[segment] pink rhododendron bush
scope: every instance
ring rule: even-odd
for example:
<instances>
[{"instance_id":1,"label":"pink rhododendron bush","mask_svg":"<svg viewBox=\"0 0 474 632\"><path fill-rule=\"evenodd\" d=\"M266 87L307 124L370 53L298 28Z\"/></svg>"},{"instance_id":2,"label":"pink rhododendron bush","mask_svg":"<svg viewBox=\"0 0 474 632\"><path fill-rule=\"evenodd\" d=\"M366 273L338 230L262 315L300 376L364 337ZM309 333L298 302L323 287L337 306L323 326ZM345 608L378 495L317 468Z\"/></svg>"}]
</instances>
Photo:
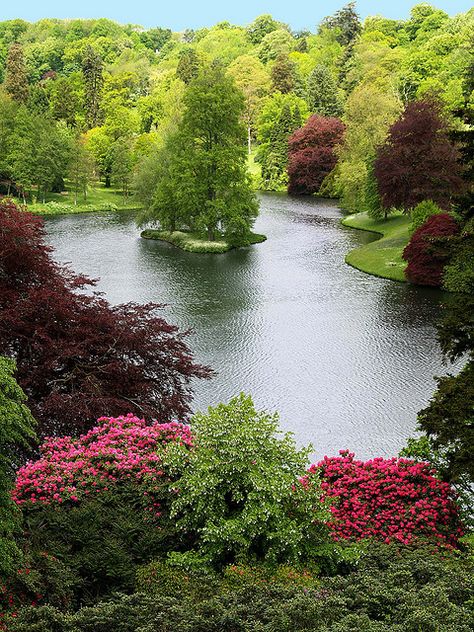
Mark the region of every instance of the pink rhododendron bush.
<instances>
[{"instance_id":1,"label":"pink rhododendron bush","mask_svg":"<svg viewBox=\"0 0 474 632\"><path fill-rule=\"evenodd\" d=\"M49 438L42 444L40 458L27 464L19 470L13 496L18 506L50 505L68 503L75 504L104 492L112 491L130 482L142 496L147 509L159 513L158 497L168 479L165 462L169 446L175 444L188 447L193 444L189 426L178 422L149 424L131 414L119 418L99 418L97 426L77 439L69 437Z\"/></svg>"},{"instance_id":2,"label":"pink rhododendron bush","mask_svg":"<svg viewBox=\"0 0 474 632\"><path fill-rule=\"evenodd\" d=\"M375 458L364 462L353 459L355 454L342 450L339 457L326 457L316 465L311 466L308 475L301 480L304 486L311 485L311 474L318 473L322 481L321 485L324 497L335 500L331 507L332 518L330 525L334 539L359 540L371 537L388 543L393 541L408 544L419 538L426 538L447 546L455 546L463 533L456 503L456 495L450 485L436 478L434 469L428 463L416 462L401 458Z\"/></svg>"}]
</instances>

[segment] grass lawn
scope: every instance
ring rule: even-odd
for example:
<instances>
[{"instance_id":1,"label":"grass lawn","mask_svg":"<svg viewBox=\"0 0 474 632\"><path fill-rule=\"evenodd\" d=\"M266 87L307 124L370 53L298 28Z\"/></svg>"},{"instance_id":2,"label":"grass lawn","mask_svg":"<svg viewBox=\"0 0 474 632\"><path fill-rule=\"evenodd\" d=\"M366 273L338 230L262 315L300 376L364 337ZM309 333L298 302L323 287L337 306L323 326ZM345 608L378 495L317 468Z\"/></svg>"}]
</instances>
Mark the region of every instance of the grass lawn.
<instances>
[{"instance_id":1,"label":"grass lawn","mask_svg":"<svg viewBox=\"0 0 474 632\"><path fill-rule=\"evenodd\" d=\"M36 214L43 215L54 215L91 212L99 210L134 210L140 208L140 206L132 195L125 199L119 190L112 188L106 188L103 184L99 184L89 190L86 202L81 195L78 195L77 205L74 205L74 193L68 190L66 185L66 191L59 193L49 193L46 197L46 205L40 202L34 204L28 203L28 210ZM51 201L55 204L48 205Z\"/></svg>"},{"instance_id":2,"label":"grass lawn","mask_svg":"<svg viewBox=\"0 0 474 632\"><path fill-rule=\"evenodd\" d=\"M364 272L380 277L398 281L406 281L404 273L407 263L402 258L402 253L410 238L410 230L411 221L409 217L401 213L395 213L386 220L373 220L365 213L358 213L344 218L341 223L345 226L380 234L382 238L351 251L345 257L346 263Z\"/></svg>"},{"instance_id":3,"label":"grass lawn","mask_svg":"<svg viewBox=\"0 0 474 632\"><path fill-rule=\"evenodd\" d=\"M225 240L208 241L196 234L182 231L177 231L173 232L150 229L146 229L141 234L141 238L159 240L168 242L188 252L201 253L224 253L235 247L229 244ZM250 244L260 243L266 240L266 236L252 233L250 240Z\"/></svg>"}]
</instances>

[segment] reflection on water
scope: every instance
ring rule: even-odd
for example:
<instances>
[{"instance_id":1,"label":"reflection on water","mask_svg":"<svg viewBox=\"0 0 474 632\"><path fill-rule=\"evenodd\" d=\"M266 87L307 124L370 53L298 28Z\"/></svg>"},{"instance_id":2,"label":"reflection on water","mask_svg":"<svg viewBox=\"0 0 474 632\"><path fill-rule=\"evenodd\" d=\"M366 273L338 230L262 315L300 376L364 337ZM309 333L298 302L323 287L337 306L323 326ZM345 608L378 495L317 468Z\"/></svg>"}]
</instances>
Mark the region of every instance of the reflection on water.
<instances>
[{"instance_id":1,"label":"reflection on water","mask_svg":"<svg viewBox=\"0 0 474 632\"><path fill-rule=\"evenodd\" d=\"M48 219L47 229L58 260L71 262L74 269L101 279L98 285L112 303L132 301L166 303L166 319L194 332L189 342L199 361L212 365L218 375L210 382L197 384L194 408L199 410L243 391L251 393L259 407L280 411L282 428L293 431L299 443L313 443L316 457L335 453L342 448L354 449L359 457L396 454L415 427L416 412L425 405L434 388L433 375L445 372L433 329L439 314L442 293L370 277L344 264L344 255L349 249L376 239L375 235L342 227L336 202L312 199L294 199L278 193L261 195L261 213L255 229L268 235L268 241L248 249L235 250L222 255L189 254L164 243L141 240L132 215L107 213Z\"/></svg>"}]
</instances>

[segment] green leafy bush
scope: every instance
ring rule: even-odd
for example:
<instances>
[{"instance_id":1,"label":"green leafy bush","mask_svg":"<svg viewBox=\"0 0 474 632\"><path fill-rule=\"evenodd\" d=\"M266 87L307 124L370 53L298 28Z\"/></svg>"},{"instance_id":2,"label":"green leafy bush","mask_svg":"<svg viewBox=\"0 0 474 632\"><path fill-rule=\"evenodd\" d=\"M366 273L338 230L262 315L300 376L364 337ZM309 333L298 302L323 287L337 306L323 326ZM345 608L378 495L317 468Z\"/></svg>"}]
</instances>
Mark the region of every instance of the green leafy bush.
<instances>
[{"instance_id":1,"label":"green leafy bush","mask_svg":"<svg viewBox=\"0 0 474 632\"><path fill-rule=\"evenodd\" d=\"M305 472L311 447L298 450L290 434L281 435L278 429L278 416L256 411L250 397L242 394L226 405L221 404L209 409L208 414L196 414L192 421L195 449L183 455L188 461L171 504L171 517L175 519L178 528L197 539L197 549L211 563L218 566L236 562L245 562L265 559L270 563L292 563L315 557L326 558L337 557L338 549L330 540L329 531L324 522L330 516L327 507L321 500L319 481L308 491L296 482Z\"/></svg>"},{"instance_id":2,"label":"green leafy bush","mask_svg":"<svg viewBox=\"0 0 474 632\"><path fill-rule=\"evenodd\" d=\"M411 231L414 232L428 220L428 218L434 215L439 214L444 212L438 205L431 200L425 200L416 205L413 210L411 216L412 220L411 225Z\"/></svg>"}]
</instances>

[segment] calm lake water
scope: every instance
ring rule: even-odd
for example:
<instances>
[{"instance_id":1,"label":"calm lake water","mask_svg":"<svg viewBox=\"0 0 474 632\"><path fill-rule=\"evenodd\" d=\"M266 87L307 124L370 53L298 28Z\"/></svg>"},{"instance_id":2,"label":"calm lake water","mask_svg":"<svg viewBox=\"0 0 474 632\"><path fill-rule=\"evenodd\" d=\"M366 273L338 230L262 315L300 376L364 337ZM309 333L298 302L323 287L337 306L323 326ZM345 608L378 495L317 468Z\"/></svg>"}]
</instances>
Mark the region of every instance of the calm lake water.
<instances>
[{"instance_id":1,"label":"calm lake water","mask_svg":"<svg viewBox=\"0 0 474 632\"><path fill-rule=\"evenodd\" d=\"M373 235L343 227L339 222L341 215L336 202L313 199L293 199L281 194L261 195L261 213L255 228L269 237L267 243L218 255L189 254L165 243L141 240L132 214L100 213L53 218L46 221L50 243L56 248L55 259L100 280L98 287L112 303L153 301L167 304L164 314L167 320L195 331L188 341L199 361L211 365L218 373L210 382L200 381L195 388L194 410L202 409L244 391L251 394L259 407L280 413L282 429L293 431L299 444L313 443L315 458L349 447L361 458L396 454L415 429L416 412L426 404L435 387L433 376L445 373L435 335L442 293L368 276L344 264L344 254L350 249L374 239Z\"/></svg>"}]
</instances>

